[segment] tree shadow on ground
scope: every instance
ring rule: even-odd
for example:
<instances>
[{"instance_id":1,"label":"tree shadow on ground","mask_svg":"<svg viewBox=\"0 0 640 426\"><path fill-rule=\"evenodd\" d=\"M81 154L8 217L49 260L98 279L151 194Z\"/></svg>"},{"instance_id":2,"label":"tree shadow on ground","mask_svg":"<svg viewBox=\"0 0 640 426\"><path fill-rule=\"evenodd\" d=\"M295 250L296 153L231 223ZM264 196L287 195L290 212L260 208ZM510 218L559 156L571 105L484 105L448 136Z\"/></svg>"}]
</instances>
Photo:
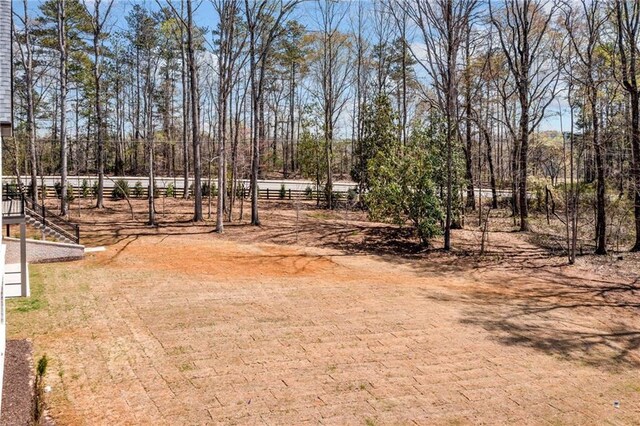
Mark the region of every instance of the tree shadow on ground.
<instances>
[{"instance_id":1,"label":"tree shadow on ground","mask_svg":"<svg viewBox=\"0 0 640 426\"><path fill-rule=\"evenodd\" d=\"M454 292L447 292L446 300L463 304L461 323L483 328L498 342L504 345L525 347L566 360L609 370L616 370L640 367L640 323L637 319L640 308L640 278L627 279L619 275L602 276L567 267L564 258L556 252L530 244L527 234L520 237L525 243L517 246L499 241L491 244L483 256L479 255L477 242L469 238L456 241L456 248L451 252L421 246L408 230L390 226L376 226L335 223L327 223L316 245L336 249L351 255L373 255L387 262L410 266L418 275L442 277L465 277L471 285L466 288L456 287ZM425 290L424 296L442 301L443 293ZM286 240L288 231L282 230L278 237ZM505 232L492 232L490 238L498 237ZM443 286L450 290L454 289L443 280Z\"/></svg>"},{"instance_id":2,"label":"tree shadow on ground","mask_svg":"<svg viewBox=\"0 0 640 426\"><path fill-rule=\"evenodd\" d=\"M351 256L373 256L390 264L407 266L419 276L441 278L442 292L431 288L423 290L423 297L441 302L460 304L462 314L460 322L486 330L493 339L503 345L523 347L571 361L609 370L640 367L640 289L638 279L627 279L618 274L607 276L583 273L579 268L567 268L563 257L558 252L535 244L528 234L517 234L507 231L488 232L489 243L483 256L479 254L481 234L470 230L453 232L454 251L446 252L436 248L442 241L436 240L430 249L420 245L410 230L395 226L356 221L329 214L312 206L306 206L298 212L269 210L261 227L253 227L245 222L224 225L228 231L224 238L250 243L262 242L288 246L303 245L334 250L328 257L340 254ZM91 224L95 240L107 244L145 235L162 236L193 236L211 234L215 228L211 223L197 224L190 220L191 212L186 210L160 219L159 227L151 229L140 221L131 221L124 215L115 222L103 220ZM282 257L264 257L265 262L282 262L283 267L293 267L292 273L303 273L316 258L301 255L292 262ZM452 284L451 277L464 278L464 286Z\"/></svg>"}]
</instances>

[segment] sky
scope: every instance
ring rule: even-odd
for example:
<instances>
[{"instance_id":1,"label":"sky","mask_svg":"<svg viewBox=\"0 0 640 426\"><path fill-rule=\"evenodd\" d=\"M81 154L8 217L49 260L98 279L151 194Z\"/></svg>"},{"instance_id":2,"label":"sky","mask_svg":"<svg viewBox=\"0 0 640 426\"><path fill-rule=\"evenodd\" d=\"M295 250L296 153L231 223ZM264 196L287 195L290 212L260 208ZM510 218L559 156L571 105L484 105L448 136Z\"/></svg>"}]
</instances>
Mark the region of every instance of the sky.
<instances>
[{"instance_id":1,"label":"sky","mask_svg":"<svg viewBox=\"0 0 640 426\"><path fill-rule=\"evenodd\" d=\"M167 0L115 0L111 14L113 25L111 31L116 32L125 30L127 26L125 18L135 4L143 5L151 10L158 10L161 6L166 4ZM212 42L211 30L217 26L218 18L211 0L193 0L194 12L194 20L196 25L207 29L207 41ZM304 0L289 17L302 23L311 31L318 30L320 26L318 15L318 3L313 0ZM554 101L549 107L546 116L540 124L540 130L559 130L563 127L568 128L568 121L565 104ZM352 31L355 27L357 7L358 0L344 2L344 7L348 9L347 14L341 22L342 31ZM32 16L37 15L42 0L27 0L28 13ZM13 0L14 13L23 14L23 0ZM361 4L365 5L365 14L368 8L369 15L372 15L373 2L365 0ZM172 3L176 9L180 9L180 0L173 0ZM90 5L94 0L81 0ZM417 67L418 74L424 71ZM366 27L365 32L372 30ZM108 0L103 0L104 5Z\"/></svg>"}]
</instances>

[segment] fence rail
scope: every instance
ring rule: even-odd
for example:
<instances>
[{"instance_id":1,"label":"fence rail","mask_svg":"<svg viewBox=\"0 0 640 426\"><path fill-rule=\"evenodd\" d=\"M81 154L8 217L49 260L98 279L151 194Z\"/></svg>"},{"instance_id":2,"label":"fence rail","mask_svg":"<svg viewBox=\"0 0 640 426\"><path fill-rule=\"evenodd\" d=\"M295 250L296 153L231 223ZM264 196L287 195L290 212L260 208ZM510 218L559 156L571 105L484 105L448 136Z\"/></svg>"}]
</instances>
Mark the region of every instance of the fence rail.
<instances>
[{"instance_id":1,"label":"fence rail","mask_svg":"<svg viewBox=\"0 0 640 426\"><path fill-rule=\"evenodd\" d=\"M21 218L25 216L24 201L24 194L21 193L9 195L5 193L2 197L2 216L5 218Z\"/></svg>"},{"instance_id":2,"label":"fence rail","mask_svg":"<svg viewBox=\"0 0 640 426\"><path fill-rule=\"evenodd\" d=\"M24 203L24 209L31 217L39 222L44 226L52 230L76 244L79 244L80 240L80 232L79 225L68 221L59 215L53 213L43 205L41 205L31 198L23 195Z\"/></svg>"},{"instance_id":3,"label":"fence rail","mask_svg":"<svg viewBox=\"0 0 640 426\"><path fill-rule=\"evenodd\" d=\"M259 198L271 200L284 199L313 199L324 196L324 191L322 187L318 188L314 181L283 179L276 180L262 179L258 180ZM110 197L115 186L115 182L122 181L127 182L131 197L136 198L136 185L138 186L137 197L142 198L147 198L149 181L147 177L141 176L131 176L117 177L112 176L104 179L104 189L106 197ZM164 197L171 191L174 197L182 197L185 190L183 177L165 177L155 177L155 191L159 197ZM83 197L83 186L87 189L88 197L94 196L94 185L97 189L98 176L69 176L67 181L73 188L75 197ZM60 176L44 176L38 177L39 199L43 188L45 192L45 197L60 197L55 185L60 183ZM338 198L348 196L350 191L357 189L357 182L336 181L333 185L333 191ZM244 194L245 198L249 196L250 181L246 179L240 179L236 181L238 188L244 187L244 191L239 188L236 195ZM484 183L481 188L475 188L476 197L490 198L492 194L490 187ZM512 195L509 189L499 189L495 192L499 198L508 198ZM21 176L20 181L23 188L30 188L30 176ZM4 176L3 182L15 182L11 185L16 186L17 178L13 176ZM194 180L191 176L188 180L187 190L192 195ZM285 197L279 197L283 186L286 193ZM208 185L208 179L203 179L201 184ZM212 180L211 185L215 188L216 182Z\"/></svg>"},{"instance_id":4,"label":"fence rail","mask_svg":"<svg viewBox=\"0 0 640 426\"><path fill-rule=\"evenodd\" d=\"M79 244L80 238L79 225L71 222L60 216L54 213L27 195L14 185L4 184L2 194L2 214L4 218L24 217L29 216L34 220L40 223L44 227L48 228L56 233L60 236L74 243Z\"/></svg>"}]
</instances>

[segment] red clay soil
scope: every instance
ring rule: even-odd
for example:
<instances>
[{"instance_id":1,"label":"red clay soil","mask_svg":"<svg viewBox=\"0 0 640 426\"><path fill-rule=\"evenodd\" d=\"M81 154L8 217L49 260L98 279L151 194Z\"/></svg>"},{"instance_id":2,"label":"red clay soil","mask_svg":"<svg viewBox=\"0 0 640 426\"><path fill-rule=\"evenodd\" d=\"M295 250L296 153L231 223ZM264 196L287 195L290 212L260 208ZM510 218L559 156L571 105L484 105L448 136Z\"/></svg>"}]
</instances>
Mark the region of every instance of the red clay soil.
<instances>
[{"instance_id":1,"label":"red clay soil","mask_svg":"<svg viewBox=\"0 0 640 426\"><path fill-rule=\"evenodd\" d=\"M258 424L639 424L640 414L640 255L625 254L600 258L581 256L576 266L567 266L564 258L532 243L532 234L511 233L508 218L493 218L485 254L479 256L480 231L472 228L453 232L453 253L421 248L402 228L367 222L363 214L341 210L329 213L306 203L262 203L262 227L253 227L244 222L227 226L224 235L215 234L212 221L193 225L191 201L159 200L159 227L145 226L145 201L135 200L133 220L126 202L109 202L107 210L77 209L72 217L81 222L86 245L107 245L107 250L69 264L33 265L32 281L35 304L16 301L9 306L10 336L33 338L36 355L46 352L51 361L48 382L51 413L62 424Z\"/></svg>"}]
</instances>

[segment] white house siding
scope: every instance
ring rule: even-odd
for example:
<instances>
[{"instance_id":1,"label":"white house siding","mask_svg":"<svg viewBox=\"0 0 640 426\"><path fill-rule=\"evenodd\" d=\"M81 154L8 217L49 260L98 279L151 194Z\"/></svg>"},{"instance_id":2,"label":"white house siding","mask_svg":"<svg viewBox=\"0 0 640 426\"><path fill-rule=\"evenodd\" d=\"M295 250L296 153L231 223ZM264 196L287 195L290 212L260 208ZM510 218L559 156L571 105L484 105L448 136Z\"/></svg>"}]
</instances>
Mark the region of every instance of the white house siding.
<instances>
[{"instance_id":1,"label":"white house siding","mask_svg":"<svg viewBox=\"0 0 640 426\"><path fill-rule=\"evenodd\" d=\"M12 36L11 32L12 22L12 17L11 0L0 0L0 125L10 125L12 118L12 58Z\"/></svg>"},{"instance_id":2,"label":"white house siding","mask_svg":"<svg viewBox=\"0 0 640 426\"><path fill-rule=\"evenodd\" d=\"M11 0L0 0L0 129L5 128L11 128L12 114L12 12L12 5ZM6 346L6 333L5 300L4 282L0 282L0 404L2 400L2 386L4 374L4 362ZM3 280L5 263L5 247L2 243L2 238L0 234L0 280ZM0 173L2 169L1 156L1 135L5 132L0 132ZM2 229L2 207L0 202L0 229Z\"/></svg>"}]
</instances>

